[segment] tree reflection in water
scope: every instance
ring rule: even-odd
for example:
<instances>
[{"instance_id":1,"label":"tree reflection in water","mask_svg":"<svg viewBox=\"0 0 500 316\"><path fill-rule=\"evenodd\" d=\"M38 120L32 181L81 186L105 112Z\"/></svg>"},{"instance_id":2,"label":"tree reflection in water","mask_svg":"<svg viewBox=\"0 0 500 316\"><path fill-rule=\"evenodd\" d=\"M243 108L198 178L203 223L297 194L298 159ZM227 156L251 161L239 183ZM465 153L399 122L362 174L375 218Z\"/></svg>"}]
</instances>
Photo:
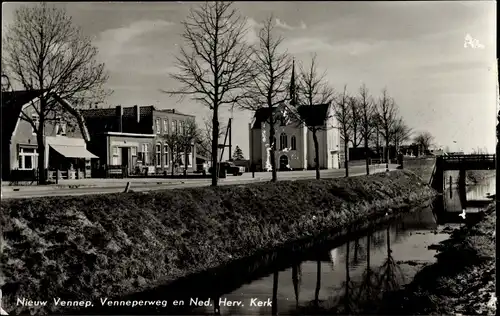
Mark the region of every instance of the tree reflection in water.
<instances>
[{"instance_id":1,"label":"tree reflection in water","mask_svg":"<svg viewBox=\"0 0 500 316\"><path fill-rule=\"evenodd\" d=\"M356 305L360 306L367 307L367 311L370 306L372 298L378 294L377 287L377 277L371 267L371 254L370 256L372 237L369 233L366 238L367 238L366 263L366 268L362 275L362 280L359 286L357 293L356 300L359 303Z\"/></svg>"},{"instance_id":2,"label":"tree reflection in water","mask_svg":"<svg viewBox=\"0 0 500 316\"><path fill-rule=\"evenodd\" d=\"M279 271L275 271L273 275L273 284L272 303L272 315L277 315L277 295L278 287L279 275Z\"/></svg>"},{"instance_id":3,"label":"tree reflection in water","mask_svg":"<svg viewBox=\"0 0 500 316\"><path fill-rule=\"evenodd\" d=\"M377 274L378 274L379 281L378 281L380 289L384 292L391 291L399 288L400 284L404 281L404 276L402 271L400 267L393 258L392 254L392 250L390 244L390 227L388 227L386 231L387 237L387 257L383 265L379 269Z\"/></svg>"},{"instance_id":4,"label":"tree reflection in water","mask_svg":"<svg viewBox=\"0 0 500 316\"><path fill-rule=\"evenodd\" d=\"M321 283L320 277L321 271L321 263L318 262L316 287L314 300L307 305L297 310L293 313L306 314L362 314L367 312L372 313L377 310L378 303L384 292L399 289L401 282L404 282L404 276L402 271L393 258L392 254L390 234L390 226L384 231L369 233L364 240L358 241L358 247L354 246L354 254L351 250L352 243L348 242L345 245L346 254L345 257L345 279L340 288L334 288L333 292L343 294L338 295L334 294L329 297L327 301L319 301L319 294ZM349 267L352 265L351 254L354 260L357 256L363 257L365 253L356 255L356 251L362 248L366 239L366 267L362 274L361 279L357 282L351 279ZM372 264L371 251L373 247L377 248L383 246L385 242L387 250L387 255L380 267L373 269ZM330 258L332 265L332 269L335 261L334 254L335 251L330 251Z\"/></svg>"},{"instance_id":5,"label":"tree reflection in water","mask_svg":"<svg viewBox=\"0 0 500 316\"><path fill-rule=\"evenodd\" d=\"M302 278L301 263L297 263L299 264L294 264L292 267L292 280L294 289L296 304L297 308L299 305L299 298L300 286Z\"/></svg>"},{"instance_id":6,"label":"tree reflection in water","mask_svg":"<svg viewBox=\"0 0 500 316\"><path fill-rule=\"evenodd\" d=\"M314 306L317 308L319 307L319 295L321 287L321 262L318 258L317 263L317 276L315 292Z\"/></svg>"}]
</instances>

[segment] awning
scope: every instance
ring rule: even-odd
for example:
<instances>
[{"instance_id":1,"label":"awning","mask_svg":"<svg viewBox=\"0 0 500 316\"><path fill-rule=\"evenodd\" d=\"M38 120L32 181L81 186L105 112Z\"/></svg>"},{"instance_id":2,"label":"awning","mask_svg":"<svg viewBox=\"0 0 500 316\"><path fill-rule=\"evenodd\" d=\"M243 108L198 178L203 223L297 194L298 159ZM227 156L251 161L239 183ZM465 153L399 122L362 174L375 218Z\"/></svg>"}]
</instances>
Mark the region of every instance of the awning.
<instances>
[{"instance_id":1,"label":"awning","mask_svg":"<svg viewBox=\"0 0 500 316\"><path fill-rule=\"evenodd\" d=\"M81 146L58 145L56 145L50 144L50 148L51 147L62 155L66 157L67 158L98 158L97 156L88 151L85 147Z\"/></svg>"}]
</instances>

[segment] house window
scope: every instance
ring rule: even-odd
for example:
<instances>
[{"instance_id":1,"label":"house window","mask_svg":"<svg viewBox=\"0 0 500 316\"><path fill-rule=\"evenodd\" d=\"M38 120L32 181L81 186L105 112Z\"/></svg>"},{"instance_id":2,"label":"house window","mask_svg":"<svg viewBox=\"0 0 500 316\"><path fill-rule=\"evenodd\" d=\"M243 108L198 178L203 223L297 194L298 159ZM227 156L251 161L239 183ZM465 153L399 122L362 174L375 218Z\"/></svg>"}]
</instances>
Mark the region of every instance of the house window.
<instances>
[{"instance_id":1,"label":"house window","mask_svg":"<svg viewBox=\"0 0 500 316\"><path fill-rule=\"evenodd\" d=\"M174 120L173 119L171 124L172 124L171 132L172 134L176 134L177 132L177 122Z\"/></svg>"},{"instance_id":2,"label":"house window","mask_svg":"<svg viewBox=\"0 0 500 316\"><path fill-rule=\"evenodd\" d=\"M21 148L23 147L19 148L18 159L18 168L21 170L32 170L37 168L38 160L38 156L37 149L35 148Z\"/></svg>"},{"instance_id":3,"label":"house window","mask_svg":"<svg viewBox=\"0 0 500 316\"><path fill-rule=\"evenodd\" d=\"M161 132L160 119L156 119L156 134L161 134Z\"/></svg>"},{"instance_id":4,"label":"house window","mask_svg":"<svg viewBox=\"0 0 500 316\"><path fill-rule=\"evenodd\" d=\"M117 146L113 146L112 149L112 166L113 164L115 166L120 165L120 160L118 147Z\"/></svg>"},{"instance_id":5,"label":"house window","mask_svg":"<svg viewBox=\"0 0 500 316\"><path fill-rule=\"evenodd\" d=\"M293 136L291 138L291 150L296 150L296 138L297 137Z\"/></svg>"},{"instance_id":6,"label":"house window","mask_svg":"<svg viewBox=\"0 0 500 316\"><path fill-rule=\"evenodd\" d=\"M159 167L161 166L161 144L158 143L156 146L156 166Z\"/></svg>"},{"instance_id":7,"label":"house window","mask_svg":"<svg viewBox=\"0 0 500 316\"><path fill-rule=\"evenodd\" d=\"M287 135L285 133L281 133L280 138L280 150L284 150L283 149L287 148L288 144L287 146Z\"/></svg>"},{"instance_id":8,"label":"house window","mask_svg":"<svg viewBox=\"0 0 500 316\"><path fill-rule=\"evenodd\" d=\"M142 161L143 164L146 165L149 163L149 159L148 154L149 154L149 150L148 145L150 144L142 144L141 148L140 149L139 155L138 157L140 161Z\"/></svg>"},{"instance_id":9,"label":"house window","mask_svg":"<svg viewBox=\"0 0 500 316\"><path fill-rule=\"evenodd\" d=\"M181 134L181 136L184 132L184 126L183 122L184 123L183 121L179 121L179 134Z\"/></svg>"},{"instance_id":10,"label":"house window","mask_svg":"<svg viewBox=\"0 0 500 316\"><path fill-rule=\"evenodd\" d=\"M169 164L168 165L169 158L168 147L169 146L165 145L163 146L164 150L163 154L164 158L163 163L164 161L164 165L166 168Z\"/></svg>"},{"instance_id":11,"label":"house window","mask_svg":"<svg viewBox=\"0 0 500 316\"><path fill-rule=\"evenodd\" d=\"M164 134L168 134L168 119L164 119L163 124L163 132Z\"/></svg>"},{"instance_id":12,"label":"house window","mask_svg":"<svg viewBox=\"0 0 500 316\"><path fill-rule=\"evenodd\" d=\"M188 157L188 167L192 167L192 163L194 159L194 146L191 146L190 151Z\"/></svg>"},{"instance_id":13,"label":"house window","mask_svg":"<svg viewBox=\"0 0 500 316\"><path fill-rule=\"evenodd\" d=\"M31 116L33 121L34 126L35 124L36 130L32 125L32 135L36 135L37 129L38 131L39 123L39 118L38 114L34 111L33 111Z\"/></svg>"}]
</instances>

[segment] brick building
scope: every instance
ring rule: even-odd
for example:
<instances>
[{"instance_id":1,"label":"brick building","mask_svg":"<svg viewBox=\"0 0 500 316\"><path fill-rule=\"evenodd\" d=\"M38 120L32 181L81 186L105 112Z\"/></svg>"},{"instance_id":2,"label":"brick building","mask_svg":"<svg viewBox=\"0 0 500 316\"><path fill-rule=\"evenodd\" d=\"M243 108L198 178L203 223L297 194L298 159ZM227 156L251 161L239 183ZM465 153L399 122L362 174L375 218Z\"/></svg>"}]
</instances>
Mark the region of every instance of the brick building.
<instances>
[{"instance_id":1,"label":"brick building","mask_svg":"<svg viewBox=\"0 0 500 316\"><path fill-rule=\"evenodd\" d=\"M93 170L112 169L121 169L125 175L152 173L162 174L171 172L178 173L185 169L189 172L193 171L193 161L196 161L196 147L194 143L188 152L176 153L174 158L164 136L173 133L183 133L188 120L195 120L194 116L181 113L174 110L159 110L152 106L140 106L136 105L131 107L116 106L115 108L81 110L82 114L88 126L92 141L90 147L99 157L98 164L94 165Z\"/></svg>"}]
</instances>

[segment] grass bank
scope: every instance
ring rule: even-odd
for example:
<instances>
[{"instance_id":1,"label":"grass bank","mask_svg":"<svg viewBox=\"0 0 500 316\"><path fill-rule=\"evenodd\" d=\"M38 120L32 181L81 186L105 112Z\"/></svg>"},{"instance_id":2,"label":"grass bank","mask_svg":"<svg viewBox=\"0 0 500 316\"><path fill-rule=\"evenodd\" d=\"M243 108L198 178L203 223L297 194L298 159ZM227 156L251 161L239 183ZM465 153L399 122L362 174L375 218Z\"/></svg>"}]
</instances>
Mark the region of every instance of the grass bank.
<instances>
[{"instance_id":1,"label":"grass bank","mask_svg":"<svg viewBox=\"0 0 500 316\"><path fill-rule=\"evenodd\" d=\"M403 164L404 169L411 171L421 178L427 183L430 181L432 174L435 162L435 157L425 157L413 158L405 157Z\"/></svg>"},{"instance_id":2,"label":"grass bank","mask_svg":"<svg viewBox=\"0 0 500 316\"><path fill-rule=\"evenodd\" d=\"M453 232L450 239L441 243L438 248L437 262L421 270L415 277L414 281L400 291L394 292L386 296L379 314L416 315L454 315L458 314L469 315L495 315L496 303L493 308L488 306L491 296L495 291L495 205L493 204L486 209L486 218L470 227L465 226Z\"/></svg>"},{"instance_id":3,"label":"grass bank","mask_svg":"<svg viewBox=\"0 0 500 316\"><path fill-rule=\"evenodd\" d=\"M356 221L370 221L385 215L387 209L407 206L431 197L435 193L419 177L408 171L397 171L389 173L343 179L289 181L239 186L208 187L136 193L65 197L54 197L1 201L0 222L4 235L0 260L3 270L3 307L12 314L28 313L37 314L62 313L63 309L53 304L53 299L59 297L65 300L90 300L98 305L101 297L118 297L152 288L184 276L252 255L256 252L320 235L327 231L337 231ZM46 306L30 307L16 306L16 298L49 301Z\"/></svg>"}]
</instances>

